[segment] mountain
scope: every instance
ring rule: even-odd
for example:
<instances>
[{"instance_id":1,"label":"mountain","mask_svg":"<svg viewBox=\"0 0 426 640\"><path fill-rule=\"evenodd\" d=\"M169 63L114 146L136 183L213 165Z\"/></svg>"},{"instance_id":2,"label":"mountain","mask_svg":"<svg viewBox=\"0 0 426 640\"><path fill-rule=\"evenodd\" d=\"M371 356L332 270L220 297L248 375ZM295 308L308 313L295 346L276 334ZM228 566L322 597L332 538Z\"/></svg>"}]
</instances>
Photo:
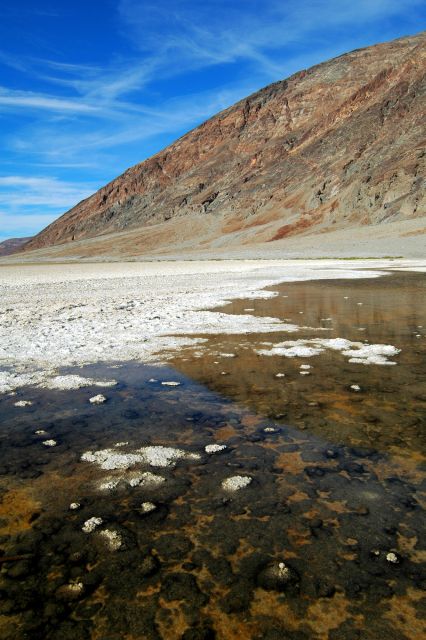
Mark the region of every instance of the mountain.
<instances>
[{"instance_id":1,"label":"mountain","mask_svg":"<svg viewBox=\"0 0 426 640\"><path fill-rule=\"evenodd\" d=\"M169 250L181 246L204 248L245 246L261 243L273 244L300 234L311 235L412 220L426 214L424 128L426 37L423 33L351 52L298 73L285 80L270 85L211 118L156 155L133 167L70 210L27 243L24 250L37 249L54 245L97 238L105 252L106 233L111 251L118 241L124 253L137 254ZM96 254L97 239L89 242Z\"/></svg>"},{"instance_id":2,"label":"mountain","mask_svg":"<svg viewBox=\"0 0 426 640\"><path fill-rule=\"evenodd\" d=\"M0 242L0 257L10 255L18 251L27 243L31 240L31 237L27 237L25 238L13 238Z\"/></svg>"}]
</instances>

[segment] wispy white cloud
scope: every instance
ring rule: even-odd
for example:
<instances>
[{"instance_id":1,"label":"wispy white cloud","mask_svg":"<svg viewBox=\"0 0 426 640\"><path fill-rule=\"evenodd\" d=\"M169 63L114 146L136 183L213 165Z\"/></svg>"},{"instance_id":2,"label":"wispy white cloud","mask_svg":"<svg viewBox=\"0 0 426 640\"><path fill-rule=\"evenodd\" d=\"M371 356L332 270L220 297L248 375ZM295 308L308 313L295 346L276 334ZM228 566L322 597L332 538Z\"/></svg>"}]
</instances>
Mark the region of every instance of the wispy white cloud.
<instances>
[{"instance_id":1,"label":"wispy white cloud","mask_svg":"<svg viewBox=\"0 0 426 640\"><path fill-rule=\"evenodd\" d=\"M129 158L139 161L157 149L166 136L171 140L215 113L262 86L352 48L370 44L376 39L392 37L387 30L388 21L396 16L415 16L425 0L330 0L246 0L242 3L225 0L156 0L117 0L117 28L129 47L115 51L111 44L109 59L84 64L78 60L19 56L0 50L0 64L14 70L21 81L12 87L0 87L0 112L5 117L20 118L19 123L2 141L3 154L28 168L68 176L62 180L56 177L15 175L0 179L0 230L14 218L29 222L29 212L37 212L40 222L54 210L59 214L131 164ZM96 175L96 181L75 180L71 174L82 175L82 170L88 175ZM216 72L228 69L228 75Z\"/></svg>"},{"instance_id":2,"label":"wispy white cloud","mask_svg":"<svg viewBox=\"0 0 426 640\"><path fill-rule=\"evenodd\" d=\"M15 91L0 87L0 110L2 105L6 107L17 107L47 110L62 113L76 113L93 114L99 112L99 107L81 102L81 101L40 94L29 91Z\"/></svg>"},{"instance_id":3,"label":"wispy white cloud","mask_svg":"<svg viewBox=\"0 0 426 640\"><path fill-rule=\"evenodd\" d=\"M11 216L22 213L30 213L34 207L41 207L45 209L53 209L60 211L72 206L77 202L91 194L96 186L92 183L87 184L73 183L50 177L33 177L12 175L0 177L0 205Z\"/></svg>"}]
</instances>

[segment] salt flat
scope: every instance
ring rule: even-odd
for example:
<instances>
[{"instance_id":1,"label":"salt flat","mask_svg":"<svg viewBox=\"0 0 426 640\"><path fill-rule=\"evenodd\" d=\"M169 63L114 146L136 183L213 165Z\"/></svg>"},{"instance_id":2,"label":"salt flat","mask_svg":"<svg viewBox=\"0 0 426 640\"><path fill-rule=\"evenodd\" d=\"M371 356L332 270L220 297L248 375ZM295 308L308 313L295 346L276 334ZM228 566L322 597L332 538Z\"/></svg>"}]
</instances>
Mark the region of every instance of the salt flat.
<instances>
[{"instance_id":1,"label":"salt flat","mask_svg":"<svg viewBox=\"0 0 426 640\"><path fill-rule=\"evenodd\" d=\"M233 315L208 310L232 299L267 297L275 294L263 288L285 281L381 277L388 270L426 271L426 260L383 260L238 260L34 265L0 265L0 294L2 302L0 313L0 391L6 392L28 383L47 384L61 367L107 361L164 362L173 350L194 341L193 334L235 333L287 331L297 335L298 325L284 323L276 318L255 317L249 314Z\"/></svg>"}]
</instances>

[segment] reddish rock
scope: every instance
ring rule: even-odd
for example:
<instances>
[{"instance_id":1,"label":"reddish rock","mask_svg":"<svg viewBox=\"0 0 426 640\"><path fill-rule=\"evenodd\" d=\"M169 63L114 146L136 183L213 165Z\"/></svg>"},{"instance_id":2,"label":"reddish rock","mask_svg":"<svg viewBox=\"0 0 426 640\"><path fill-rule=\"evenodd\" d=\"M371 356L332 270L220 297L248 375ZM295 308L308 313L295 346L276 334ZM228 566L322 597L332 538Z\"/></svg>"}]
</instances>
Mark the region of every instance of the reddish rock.
<instances>
[{"instance_id":1,"label":"reddish rock","mask_svg":"<svg viewBox=\"0 0 426 640\"><path fill-rule=\"evenodd\" d=\"M34 249L124 230L147 228L164 221L176 231L176 220L194 218L197 239L201 247L214 237L225 243L230 233L241 242L273 241L297 234L409 219L425 213L426 207L424 184L425 154L421 144L424 139L425 51L426 32L349 53L296 74L288 79L272 84L215 116L151 158L133 167L66 213L29 242L24 249ZM152 242L161 247L167 235L158 233ZM144 251L143 242L135 246L135 255Z\"/></svg>"}]
</instances>

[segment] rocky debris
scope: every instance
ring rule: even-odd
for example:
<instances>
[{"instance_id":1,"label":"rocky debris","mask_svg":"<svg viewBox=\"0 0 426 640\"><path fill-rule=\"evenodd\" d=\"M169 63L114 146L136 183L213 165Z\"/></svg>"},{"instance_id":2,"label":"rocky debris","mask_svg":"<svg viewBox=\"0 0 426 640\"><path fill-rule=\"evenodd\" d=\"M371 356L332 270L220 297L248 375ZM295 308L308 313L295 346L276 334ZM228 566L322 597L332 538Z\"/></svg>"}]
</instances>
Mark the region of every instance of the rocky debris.
<instances>
[{"instance_id":1,"label":"rocky debris","mask_svg":"<svg viewBox=\"0 0 426 640\"><path fill-rule=\"evenodd\" d=\"M248 476L235 475L223 480L221 485L224 490L228 492L235 492L245 488L249 486L252 482L252 478Z\"/></svg>"},{"instance_id":2,"label":"rocky debris","mask_svg":"<svg viewBox=\"0 0 426 640\"><path fill-rule=\"evenodd\" d=\"M104 395L100 394L94 396L89 399L89 402L92 404L100 404L105 403L107 399Z\"/></svg>"},{"instance_id":3,"label":"rocky debris","mask_svg":"<svg viewBox=\"0 0 426 640\"><path fill-rule=\"evenodd\" d=\"M91 517L91 518L85 521L82 527L82 531L85 533L92 533L99 526L103 523L103 522L102 518L98 517Z\"/></svg>"},{"instance_id":4,"label":"rocky debris","mask_svg":"<svg viewBox=\"0 0 426 640\"><path fill-rule=\"evenodd\" d=\"M225 450L228 447L225 445L215 444L205 445L205 452L208 454L212 454L220 452Z\"/></svg>"}]
</instances>

